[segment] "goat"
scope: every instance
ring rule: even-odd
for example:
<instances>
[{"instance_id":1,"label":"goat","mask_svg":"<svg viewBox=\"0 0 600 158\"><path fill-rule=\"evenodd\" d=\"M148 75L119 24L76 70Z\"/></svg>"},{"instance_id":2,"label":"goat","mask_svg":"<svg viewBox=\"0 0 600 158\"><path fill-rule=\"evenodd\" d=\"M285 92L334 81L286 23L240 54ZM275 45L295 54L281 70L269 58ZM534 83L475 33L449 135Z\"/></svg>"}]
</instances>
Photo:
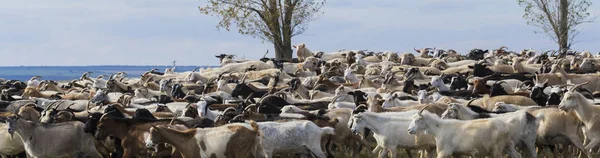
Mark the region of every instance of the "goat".
<instances>
[{"instance_id":1,"label":"goat","mask_svg":"<svg viewBox=\"0 0 600 158\"><path fill-rule=\"evenodd\" d=\"M442 117L440 118L447 119L470 120L474 119L491 118L497 119L506 122L510 131L509 136L512 141L518 145L522 145L526 151L527 157L537 157L535 147L536 133L539 125L538 120L540 120L542 116L540 118L536 118L530 114L525 111L520 111L515 113L505 114L485 114L477 113L461 105L455 104L451 104L442 115ZM507 149L507 152L510 153L511 157L519 157L517 153L512 153L513 149Z\"/></svg>"},{"instance_id":2,"label":"goat","mask_svg":"<svg viewBox=\"0 0 600 158\"><path fill-rule=\"evenodd\" d=\"M378 143L378 147L372 153L378 152L378 148L385 148L378 156L381 157L390 153L392 158L396 157L398 146L406 149L410 156L409 149L427 149L432 151L435 145L434 142L433 137L421 134L417 136L413 136L407 132L398 132L397 129L408 128L411 120L409 117L415 114L416 110L412 112L405 112L409 114L404 118L398 117L404 113L380 113L364 112L352 115L351 121L347 123L352 132L356 134L360 131L362 131L367 128L373 131L374 137ZM394 119L389 117L393 115Z\"/></svg>"},{"instance_id":3,"label":"goat","mask_svg":"<svg viewBox=\"0 0 600 158\"><path fill-rule=\"evenodd\" d=\"M8 131L8 124L1 122L0 123L0 145L1 143L0 147L0 157L5 158L9 156L17 155L18 154L25 151L23 141L20 135L18 134L10 134Z\"/></svg>"},{"instance_id":4,"label":"goat","mask_svg":"<svg viewBox=\"0 0 600 158\"><path fill-rule=\"evenodd\" d=\"M563 98L560 103L558 108L565 111L569 110L573 110L578 118L581 120L584 125L583 132L585 137L584 140L584 148L586 152L593 148L597 147L600 142L600 133L596 132L599 130L597 126L598 122L598 118L593 113L600 112L600 108L595 106L592 102L588 100L580 93L575 91L575 89L581 86L589 83L589 81L584 83L578 84L573 87L567 92L565 93Z\"/></svg>"},{"instance_id":5,"label":"goat","mask_svg":"<svg viewBox=\"0 0 600 158\"><path fill-rule=\"evenodd\" d=\"M120 112L114 111L105 114L100 118L96 127L97 129L94 136L97 140L104 140L110 135L114 136L122 140L121 144L124 150L123 157L128 158L136 156L148 156L150 153L146 150L144 142L148 136L148 132L151 126L155 125L166 124L172 122L177 124L188 125L183 122L176 119L174 120L159 120L155 121L138 119L127 119L122 116L113 115Z\"/></svg>"},{"instance_id":6,"label":"goat","mask_svg":"<svg viewBox=\"0 0 600 158\"><path fill-rule=\"evenodd\" d=\"M160 125L151 127L149 137L145 141L146 147L153 147L160 142L165 142L171 144L181 153L184 158L207 157L232 157L236 158L253 157L258 154L258 138L261 134L259 131L259 127L256 123L251 121L250 124L238 123L234 123L212 128L197 128L186 130L177 130L165 125Z\"/></svg>"},{"instance_id":7,"label":"goat","mask_svg":"<svg viewBox=\"0 0 600 158\"><path fill-rule=\"evenodd\" d=\"M509 129L505 123L499 120L492 120L488 119L467 121L451 120L445 120L434 114L422 110L426 108L422 108L415 116L408 128L408 132L413 135L422 131L426 131L435 137L438 157L449 157L454 154L467 154L480 157L487 155L498 158L502 156L504 149L512 143L510 140L506 139L509 135ZM489 141L484 141L481 139L486 139Z\"/></svg>"},{"instance_id":8,"label":"goat","mask_svg":"<svg viewBox=\"0 0 600 158\"><path fill-rule=\"evenodd\" d=\"M75 157L80 154L84 153L91 157L101 157L94 145L94 141L92 135L86 134L83 130L83 123L79 122L68 122L57 124L47 125L43 125L25 120L21 119L19 115L15 115L8 118L8 131L11 135L18 132L19 136L29 139L23 139L23 141L27 154L33 157ZM56 143L63 144L61 145L51 145ZM47 134L52 134L52 137L48 137Z\"/></svg>"},{"instance_id":9,"label":"goat","mask_svg":"<svg viewBox=\"0 0 600 158\"><path fill-rule=\"evenodd\" d=\"M260 137L260 143L262 147L262 152L266 158L270 158L273 156L273 152L278 152L303 151L307 148L313 154L318 158L326 158L321 148L321 139L324 134L334 135L335 133L333 128L329 127L324 127L322 128L309 121L292 121L283 123L273 122L261 122L257 124L262 134Z\"/></svg>"},{"instance_id":10,"label":"goat","mask_svg":"<svg viewBox=\"0 0 600 158\"><path fill-rule=\"evenodd\" d=\"M506 95L490 97L489 95L485 95L481 98L477 99L473 102L473 105L476 105L481 107L487 110L492 110L497 102L503 102L509 104L513 104L522 106L526 106L537 105L537 103L533 100L527 97L516 95Z\"/></svg>"}]
</instances>

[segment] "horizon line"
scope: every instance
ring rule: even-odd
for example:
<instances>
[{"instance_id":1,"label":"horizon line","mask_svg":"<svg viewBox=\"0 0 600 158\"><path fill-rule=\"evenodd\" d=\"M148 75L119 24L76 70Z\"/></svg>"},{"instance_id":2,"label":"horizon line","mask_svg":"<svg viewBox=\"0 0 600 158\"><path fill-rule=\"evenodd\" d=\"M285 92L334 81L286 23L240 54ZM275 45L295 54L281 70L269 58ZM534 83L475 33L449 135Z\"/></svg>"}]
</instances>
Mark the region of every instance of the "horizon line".
<instances>
[{"instance_id":1,"label":"horizon line","mask_svg":"<svg viewBox=\"0 0 600 158\"><path fill-rule=\"evenodd\" d=\"M158 66L173 66L171 65L22 65L18 66L0 66L0 68L13 67L97 67L106 66L113 67L120 66L139 67ZM201 66L191 65L176 65L177 67L181 66L182 67L219 67L216 65L205 65Z\"/></svg>"}]
</instances>

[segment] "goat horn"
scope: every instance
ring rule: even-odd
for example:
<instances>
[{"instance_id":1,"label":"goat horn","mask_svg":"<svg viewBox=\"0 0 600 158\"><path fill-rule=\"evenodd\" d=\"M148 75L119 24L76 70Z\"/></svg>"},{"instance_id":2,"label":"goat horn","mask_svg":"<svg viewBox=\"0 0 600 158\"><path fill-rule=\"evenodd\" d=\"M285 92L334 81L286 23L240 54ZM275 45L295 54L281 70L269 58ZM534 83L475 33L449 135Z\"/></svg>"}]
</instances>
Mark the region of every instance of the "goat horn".
<instances>
[{"instance_id":1,"label":"goat horn","mask_svg":"<svg viewBox=\"0 0 600 158\"><path fill-rule=\"evenodd\" d=\"M499 80L497 81L493 84L502 83L508 84L508 83L502 80Z\"/></svg>"},{"instance_id":2,"label":"goat horn","mask_svg":"<svg viewBox=\"0 0 600 158\"><path fill-rule=\"evenodd\" d=\"M264 99L265 98L269 96L275 96L271 94L266 93L268 94L266 94L263 96L261 98L257 104L263 103L262 102Z\"/></svg>"},{"instance_id":3,"label":"goat horn","mask_svg":"<svg viewBox=\"0 0 600 158\"><path fill-rule=\"evenodd\" d=\"M546 78L544 82L542 82L542 85L546 84L548 82L548 78L547 80ZM588 82L589 82L589 81L588 80Z\"/></svg>"},{"instance_id":4,"label":"goat horn","mask_svg":"<svg viewBox=\"0 0 600 158\"><path fill-rule=\"evenodd\" d=\"M207 84L210 83L214 82L217 78L215 77L210 78L207 82Z\"/></svg>"},{"instance_id":5,"label":"goat horn","mask_svg":"<svg viewBox=\"0 0 600 158\"><path fill-rule=\"evenodd\" d=\"M418 52L420 52L420 50L417 50L414 46L413 49Z\"/></svg>"},{"instance_id":6,"label":"goat horn","mask_svg":"<svg viewBox=\"0 0 600 158\"><path fill-rule=\"evenodd\" d=\"M471 99L465 106L467 106L468 107L474 100L475 102L475 99Z\"/></svg>"},{"instance_id":7,"label":"goat horn","mask_svg":"<svg viewBox=\"0 0 600 158\"><path fill-rule=\"evenodd\" d=\"M437 59L434 58L430 59L428 63L430 64L436 60Z\"/></svg>"},{"instance_id":8,"label":"goat horn","mask_svg":"<svg viewBox=\"0 0 600 158\"><path fill-rule=\"evenodd\" d=\"M313 88L312 90L317 90L319 87L324 86L326 85L322 84L316 84Z\"/></svg>"},{"instance_id":9,"label":"goat horn","mask_svg":"<svg viewBox=\"0 0 600 158\"><path fill-rule=\"evenodd\" d=\"M178 116L178 114L175 114L171 120L169 124L169 125L173 125L175 121Z\"/></svg>"},{"instance_id":10,"label":"goat horn","mask_svg":"<svg viewBox=\"0 0 600 158\"><path fill-rule=\"evenodd\" d=\"M381 95L377 94L373 97L376 99L383 99Z\"/></svg>"},{"instance_id":11,"label":"goat horn","mask_svg":"<svg viewBox=\"0 0 600 158\"><path fill-rule=\"evenodd\" d=\"M397 92L401 90L394 90L392 91L388 94L392 95Z\"/></svg>"},{"instance_id":12,"label":"goat horn","mask_svg":"<svg viewBox=\"0 0 600 158\"><path fill-rule=\"evenodd\" d=\"M269 50L267 50L265 54L264 53L263 57L264 59L269 52Z\"/></svg>"},{"instance_id":13,"label":"goat horn","mask_svg":"<svg viewBox=\"0 0 600 158\"><path fill-rule=\"evenodd\" d=\"M430 105L427 105L425 106L418 111L418 115L421 116L422 116L422 112Z\"/></svg>"},{"instance_id":14,"label":"goat horn","mask_svg":"<svg viewBox=\"0 0 600 158\"><path fill-rule=\"evenodd\" d=\"M332 100L331 103L333 103L341 96L339 95L335 96Z\"/></svg>"},{"instance_id":15,"label":"goat horn","mask_svg":"<svg viewBox=\"0 0 600 158\"><path fill-rule=\"evenodd\" d=\"M52 105L56 103L56 101L54 102L49 103L49 106L48 104L44 110L45 111L46 111L51 108Z\"/></svg>"},{"instance_id":16,"label":"goat horn","mask_svg":"<svg viewBox=\"0 0 600 158\"><path fill-rule=\"evenodd\" d=\"M577 88L581 86L589 83L591 81L586 81L588 82L581 83L574 86L569 90L572 91L573 91Z\"/></svg>"},{"instance_id":17,"label":"goat horn","mask_svg":"<svg viewBox=\"0 0 600 158\"><path fill-rule=\"evenodd\" d=\"M300 70L302 69L297 69L293 74L297 76L298 72L302 71Z\"/></svg>"},{"instance_id":18,"label":"goat horn","mask_svg":"<svg viewBox=\"0 0 600 158\"><path fill-rule=\"evenodd\" d=\"M201 67L197 67L193 69L192 72L194 72L198 71Z\"/></svg>"},{"instance_id":19,"label":"goat horn","mask_svg":"<svg viewBox=\"0 0 600 158\"><path fill-rule=\"evenodd\" d=\"M486 80L489 78L496 75L496 72L493 73L493 74L486 76L481 79Z\"/></svg>"},{"instance_id":20,"label":"goat horn","mask_svg":"<svg viewBox=\"0 0 600 158\"><path fill-rule=\"evenodd\" d=\"M145 82L144 85L147 85L149 81L155 77L155 75L150 76Z\"/></svg>"},{"instance_id":21,"label":"goat horn","mask_svg":"<svg viewBox=\"0 0 600 158\"><path fill-rule=\"evenodd\" d=\"M244 72L244 74L242 78L240 83L244 83L247 76Z\"/></svg>"},{"instance_id":22,"label":"goat horn","mask_svg":"<svg viewBox=\"0 0 600 158\"><path fill-rule=\"evenodd\" d=\"M253 92L251 93L250 93L244 101L244 103L248 102L254 95L254 92Z\"/></svg>"}]
</instances>

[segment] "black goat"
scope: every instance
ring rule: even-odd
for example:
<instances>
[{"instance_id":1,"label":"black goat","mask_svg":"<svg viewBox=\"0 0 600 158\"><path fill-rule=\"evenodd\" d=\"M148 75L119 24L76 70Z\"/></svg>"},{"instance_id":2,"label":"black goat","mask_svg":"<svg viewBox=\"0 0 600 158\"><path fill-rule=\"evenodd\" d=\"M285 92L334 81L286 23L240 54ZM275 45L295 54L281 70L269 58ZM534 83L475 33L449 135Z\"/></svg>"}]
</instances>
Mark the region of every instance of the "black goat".
<instances>
[{"instance_id":1,"label":"black goat","mask_svg":"<svg viewBox=\"0 0 600 158\"><path fill-rule=\"evenodd\" d=\"M541 87L539 86L534 86L531 91L530 96L530 98L536 102L539 106L546 106L547 100L549 96L542 91L549 86L545 82Z\"/></svg>"},{"instance_id":2,"label":"black goat","mask_svg":"<svg viewBox=\"0 0 600 158\"><path fill-rule=\"evenodd\" d=\"M366 103L367 99L366 98L368 95L365 93L359 90L357 90L355 91L346 93L349 95L352 95L354 100L355 105L358 106L361 104L362 104Z\"/></svg>"},{"instance_id":3,"label":"black goat","mask_svg":"<svg viewBox=\"0 0 600 158\"><path fill-rule=\"evenodd\" d=\"M288 103L285 99L275 95L268 95L262 98L261 98L260 102L257 103L257 108L258 112L264 114L280 114L281 112L281 108L286 105L293 105L305 110L313 110L326 109L329 103L330 102L323 102L301 103Z\"/></svg>"},{"instance_id":4,"label":"black goat","mask_svg":"<svg viewBox=\"0 0 600 158\"><path fill-rule=\"evenodd\" d=\"M164 75L164 73L163 72L159 72L158 69L153 69L150 71L148 72L154 74L159 75Z\"/></svg>"},{"instance_id":5,"label":"black goat","mask_svg":"<svg viewBox=\"0 0 600 158\"><path fill-rule=\"evenodd\" d=\"M467 59L474 60L479 60L484 59L485 52L486 53L488 53L488 50L476 49L472 49L467 55Z\"/></svg>"},{"instance_id":6,"label":"black goat","mask_svg":"<svg viewBox=\"0 0 600 158\"><path fill-rule=\"evenodd\" d=\"M452 77L450 84L450 89L453 90L458 90L467 89L468 87L468 82L467 80L468 76L468 72L464 74L458 73L456 76Z\"/></svg>"},{"instance_id":7,"label":"black goat","mask_svg":"<svg viewBox=\"0 0 600 158\"><path fill-rule=\"evenodd\" d=\"M172 89L170 93L172 94L170 95L176 99L184 98L187 95L183 92L182 87L182 85L180 84L174 84L172 87Z\"/></svg>"}]
</instances>

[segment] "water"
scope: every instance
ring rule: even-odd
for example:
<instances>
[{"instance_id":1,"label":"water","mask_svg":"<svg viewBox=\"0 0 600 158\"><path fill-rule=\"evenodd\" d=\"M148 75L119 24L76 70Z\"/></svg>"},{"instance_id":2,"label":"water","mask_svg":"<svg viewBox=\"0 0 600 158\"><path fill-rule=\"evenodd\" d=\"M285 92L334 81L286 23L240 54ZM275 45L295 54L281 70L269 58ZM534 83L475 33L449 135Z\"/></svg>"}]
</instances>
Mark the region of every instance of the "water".
<instances>
[{"instance_id":1,"label":"water","mask_svg":"<svg viewBox=\"0 0 600 158\"><path fill-rule=\"evenodd\" d=\"M106 77L110 76L111 74L123 71L127 73L129 77L138 77L145 72L155 68L162 73L167 68L171 68L171 66L15 66L13 67L0 67L0 77L9 80L19 80L24 81L28 80L33 76L42 76L42 80L54 80L58 81L71 80L79 78L84 72L93 72L92 77L95 77L99 75L107 75ZM175 72L182 72L189 71L193 70L197 66L177 66ZM214 66L202 66L203 68L210 67L216 67Z\"/></svg>"}]
</instances>

